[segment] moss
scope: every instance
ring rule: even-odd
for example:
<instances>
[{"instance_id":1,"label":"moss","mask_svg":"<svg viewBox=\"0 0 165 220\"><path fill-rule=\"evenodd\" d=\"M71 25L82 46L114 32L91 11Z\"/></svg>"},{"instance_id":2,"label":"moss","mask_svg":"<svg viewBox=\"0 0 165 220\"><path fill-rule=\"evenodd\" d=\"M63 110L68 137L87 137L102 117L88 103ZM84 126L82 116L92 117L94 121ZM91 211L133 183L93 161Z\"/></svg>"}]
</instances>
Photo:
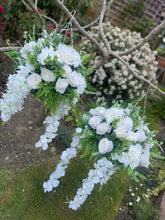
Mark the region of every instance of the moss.
<instances>
[{"instance_id":1,"label":"moss","mask_svg":"<svg viewBox=\"0 0 165 220\"><path fill-rule=\"evenodd\" d=\"M111 180L109 180L107 184L103 186L102 190L100 192L97 185L92 193L87 199L80 209L74 211L68 208L68 203L66 203L67 199L72 200L74 197L78 188L81 187L82 179L86 178L89 170L85 162L76 160L72 161L66 173L65 177L61 178L61 182L58 188L54 192L44 193L42 185L44 181L48 180L49 176L54 170L59 158L57 156L43 164L29 166L23 169L11 170L0 170L0 180L1 184L0 189L0 217L3 219L10 219L15 220L22 219L26 220L33 219L37 220L48 219L72 219L70 220L77 219L83 220L88 219L102 220L109 219L113 220L118 211L119 204L128 185L128 180L129 178L123 170L118 170L118 172L113 175Z\"/></svg>"}]
</instances>

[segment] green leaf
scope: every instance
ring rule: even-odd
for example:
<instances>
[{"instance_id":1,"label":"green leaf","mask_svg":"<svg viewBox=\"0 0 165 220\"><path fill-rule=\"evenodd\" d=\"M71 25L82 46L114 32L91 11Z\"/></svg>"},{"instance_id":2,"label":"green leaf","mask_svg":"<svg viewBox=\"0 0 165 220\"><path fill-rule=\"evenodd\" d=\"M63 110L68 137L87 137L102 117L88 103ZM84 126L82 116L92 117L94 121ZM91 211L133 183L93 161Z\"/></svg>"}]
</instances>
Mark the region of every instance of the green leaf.
<instances>
[{"instance_id":1,"label":"green leaf","mask_svg":"<svg viewBox=\"0 0 165 220\"><path fill-rule=\"evenodd\" d=\"M72 121L74 118L72 116L68 116L65 120L67 122Z\"/></svg>"},{"instance_id":2,"label":"green leaf","mask_svg":"<svg viewBox=\"0 0 165 220\"><path fill-rule=\"evenodd\" d=\"M161 154L158 154L151 152L151 156L155 158L164 160L165 158L165 157L160 155Z\"/></svg>"}]
</instances>

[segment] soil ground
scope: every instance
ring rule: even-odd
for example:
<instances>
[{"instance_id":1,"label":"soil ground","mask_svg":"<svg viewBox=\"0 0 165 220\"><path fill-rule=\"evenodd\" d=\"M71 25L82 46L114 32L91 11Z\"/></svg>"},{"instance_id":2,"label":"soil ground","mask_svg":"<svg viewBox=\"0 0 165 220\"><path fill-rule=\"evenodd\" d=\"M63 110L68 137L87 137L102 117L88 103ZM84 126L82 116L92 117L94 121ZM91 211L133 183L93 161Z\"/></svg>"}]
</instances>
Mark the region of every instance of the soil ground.
<instances>
[{"instance_id":1,"label":"soil ground","mask_svg":"<svg viewBox=\"0 0 165 220\"><path fill-rule=\"evenodd\" d=\"M35 144L39 139L41 134L43 134L45 130L43 123L44 119L45 119L44 108L43 104L37 101L33 95L29 95L25 100L24 105L24 109L20 112L19 112L12 116L10 120L3 126L1 120L0 123L0 169L7 168L21 168L28 165L44 161L52 156L56 153L55 148L51 147L50 150L45 151L35 148Z\"/></svg>"}]
</instances>

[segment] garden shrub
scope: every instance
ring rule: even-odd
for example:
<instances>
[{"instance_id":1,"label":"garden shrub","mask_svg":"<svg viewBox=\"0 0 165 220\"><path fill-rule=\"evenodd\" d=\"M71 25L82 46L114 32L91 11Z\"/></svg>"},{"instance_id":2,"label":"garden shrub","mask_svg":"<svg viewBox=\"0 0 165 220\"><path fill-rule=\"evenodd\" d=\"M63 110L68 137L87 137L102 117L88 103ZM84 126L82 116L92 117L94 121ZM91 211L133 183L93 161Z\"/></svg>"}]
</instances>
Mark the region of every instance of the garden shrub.
<instances>
[{"instance_id":1,"label":"garden shrub","mask_svg":"<svg viewBox=\"0 0 165 220\"><path fill-rule=\"evenodd\" d=\"M98 68L91 76L91 83L99 90L96 92L96 96L101 98L103 102L107 96L108 99L110 95L115 100L121 99L125 99L129 98L132 99L139 96L142 96L145 92L148 85L142 81L134 77L134 75L127 68L122 62L117 59L111 58ZM139 76L143 76L154 84L156 84L156 75L157 65L156 56L157 52L151 50L149 44L147 43L139 49L135 51L128 55L122 57ZM103 30L105 35L111 46L112 51L124 51L139 43L142 39L139 33L129 31L131 30L123 29L123 30L117 27L112 26L108 21L107 23L103 23ZM86 46L86 50L92 54L93 54L93 60L90 61L90 65L96 65L101 56L100 52L94 48L89 40L83 36L81 45L82 47ZM103 43L100 38L98 26L93 26L88 33L90 35L96 38L100 43L103 48L106 49Z\"/></svg>"}]
</instances>

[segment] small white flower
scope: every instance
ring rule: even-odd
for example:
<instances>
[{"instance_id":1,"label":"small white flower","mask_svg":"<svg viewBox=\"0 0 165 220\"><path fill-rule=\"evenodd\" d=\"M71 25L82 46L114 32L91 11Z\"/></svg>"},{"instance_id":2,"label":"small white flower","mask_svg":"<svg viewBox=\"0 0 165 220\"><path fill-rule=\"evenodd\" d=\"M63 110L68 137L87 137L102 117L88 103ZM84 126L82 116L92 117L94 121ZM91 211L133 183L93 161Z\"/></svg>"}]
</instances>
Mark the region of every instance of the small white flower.
<instances>
[{"instance_id":1,"label":"small white flower","mask_svg":"<svg viewBox=\"0 0 165 220\"><path fill-rule=\"evenodd\" d=\"M41 82L41 78L39 74L34 73L32 74L27 78L27 82L31 89L37 89L38 88L38 84Z\"/></svg>"},{"instance_id":2,"label":"small white flower","mask_svg":"<svg viewBox=\"0 0 165 220\"><path fill-rule=\"evenodd\" d=\"M55 87L57 92L61 93L62 94L63 94L68 86L69 83L68 82L66 79L59 78L56 83Z\"/></svg>"},{"instance_id":3,"label":"small white flower","mask_svg":"<svg viewBox=\"0 0 165 220\"><path fill-rule=\"evenodd\" d=\"M111 130L111 129L110 125L106 122L104 122L100 124L96 127L96 134L100 135L104 135L107 131L108 134Z\"/></svg>"},{"instance_id":4,"label":"small white flower","mask_svg":"<svg viewBox=\"0 0 165 220\"><path fill-rule=\"evenodd\" d=\"M136 202L139 202L140 201L140 197L138 196L136 200Z\"/></svg>"},{"instance_id":5,"label":"small white flower","mask_svg":"<svg viewBox=\"0 0 165 220\"><path fill-rule=\"evenodd\" d=\"M98 148L100 153L103 154L104 154L111 151L113 148L113 142L107 139L107 138L103 138L99 141Z\"/></svg>"},{"instance_id":6,"label":"small white flower","mask_svg":"<svg viewBox=\"0 0 165 220\"><path fill-rule=\"evenodd\" d=\"M131 196L134 196L136 194L132 193L131 192Z\"/></svg>"},{"instance_id":7,"label":"small white flower","mask_svg":"<svg viewBox=\"0 0 165 220\"><path fill-rule=\"evenodd\" d=\"M55 80L55 76L53 72L48 69L47 69L43 67L40 68L41 72L41 76L42 80L49 82L53 82Z\"/></svg>"},{"instance_id":8,"label":"small white flower","mask_svg":"<svg viewBox=\"0 0 165 220\"><path fill-rule=\"evenodd\" d=\"M102 121L102 117L98 116L94 116L90 118L88 124L89 122L89 124L94 130Z\"/></svg>"},{"instance_id":9,"label":"small white flower","mask_svg":"<svg viewBox=\"0 0 165 220\"><path fill-rule=\"evenodd\" d=\"M132 206L134 204L131 202L129 202L129 205Z\"/></svg>"},{"instance_id":10,"label":"small white flower","mask_svg":"<svg viewBox=\"0 0 165 220\"><path fill-rule=\"evenodd\" d=\"M76 133L81 133L82 132L82 128L78 127L76 129Z\"/></svg>"}]
</instances>

